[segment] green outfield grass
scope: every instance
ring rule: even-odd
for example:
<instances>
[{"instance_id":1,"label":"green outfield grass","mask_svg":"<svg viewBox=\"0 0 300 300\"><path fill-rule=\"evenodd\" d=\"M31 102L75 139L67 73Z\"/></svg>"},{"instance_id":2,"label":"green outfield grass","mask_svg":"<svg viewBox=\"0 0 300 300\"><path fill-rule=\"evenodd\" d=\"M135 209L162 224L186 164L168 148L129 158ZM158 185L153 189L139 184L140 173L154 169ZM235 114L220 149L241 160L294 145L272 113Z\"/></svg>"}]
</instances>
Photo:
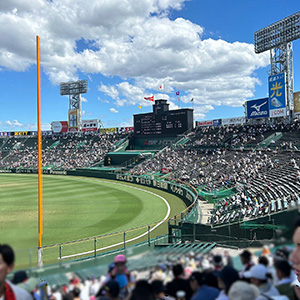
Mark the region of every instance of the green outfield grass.
<instances>
[{"instance_id":1,"label":"green outfield grass","mask_svg":"<svg viewBox=\"0 0 300 300\"><path fill-rule=\"evenodd\" d=\"M171 207L170 216L180 213L186 207L180 199L168 193L155 189L126 183L93 178L45 175L43 179L43 246L81 239L129 229L161 221L167 215L167 205L158 195L166 199ZM38 244L38 218L37 175L21 174L0 174L0 242L11 244L16 251L31 248L36 249ZM113 236L104 241L103 246L116 242L123 241L121 236ZM71 246L70 253L76 248L80 251L86 251L87 247L78 245ZM142 229L127 233L130 238L142 233ZM156 231L159 233L166 233L167 227L162 225L162 229ZM93 249L93 240L88 244L88 249ZM57 249L53 255L57 258Z\"/></svg>"}]
</instances>

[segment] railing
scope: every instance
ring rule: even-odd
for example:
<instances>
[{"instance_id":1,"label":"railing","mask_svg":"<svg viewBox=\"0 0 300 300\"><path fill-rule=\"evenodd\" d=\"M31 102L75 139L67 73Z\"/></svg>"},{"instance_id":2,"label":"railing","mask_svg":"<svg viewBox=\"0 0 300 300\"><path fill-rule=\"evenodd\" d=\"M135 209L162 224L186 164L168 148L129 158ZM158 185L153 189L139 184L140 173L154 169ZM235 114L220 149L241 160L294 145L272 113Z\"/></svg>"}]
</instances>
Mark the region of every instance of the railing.
<instances>
[{"instance_id":1,"label":"railing","mask_svg":"<svg viewBox=\"0 0 300 300\"><path fill-rule=\"evenodd\" d=\"M146 242L149 246L151 240L155 239L159 236L164 235L168 230L169 220L179 220L179 216L182 221L189 216L189 212L193 212L192 207L190 207L183 212L167 220L141 226L127 230L83 239L43 246L43 261L45 265L61 263L69 261L81 260L91 258L96 258L100 255L113 251L124 250L129 246L139 243ZM33 248L29 249L16 251L16 255L18 259L16 263L18 269L25 269L35 267L37 264L37 248Z\"/></svg>"},{"instance_id":2,"label":"railing","mask_svg":"<svg viewBox=\"0 0 300 300\"><path fill-rule=\"evenodd\" d=\"M150 180L146 180L141 177L130 176L130 180L136 180L133 182L155 187L181 197L188 197L187 201L192 204L182 212L171 218L166 218L162 221L151 224L147 224L134 228L123 231L96 236L83 239L50 245L46 245L42 247L43 255L43 260L45 264L54 264L58 262L74 261L98 256L109 251L114 251L127 248L129 246L141 242L148 242L152 239L168 232L168 226L169 220L185 220L192 213L194 214L193 208L196 207L197 201L197 192L193 187L186 185L182 186L166 182L161 183L160 181ZM22 269L31 268L37 264L37 249L33 248L28 250L18 251L17 255L18 259L17 264L17 268ZM120 175L115 175L115 179L123 181L129 177L122 174ZM48 170L43 170L49 172L50 175L52 173ZM35 170L29 170L33 172ZM67 175L68 170L65 174Z\"/></svg>"}]
</instances>

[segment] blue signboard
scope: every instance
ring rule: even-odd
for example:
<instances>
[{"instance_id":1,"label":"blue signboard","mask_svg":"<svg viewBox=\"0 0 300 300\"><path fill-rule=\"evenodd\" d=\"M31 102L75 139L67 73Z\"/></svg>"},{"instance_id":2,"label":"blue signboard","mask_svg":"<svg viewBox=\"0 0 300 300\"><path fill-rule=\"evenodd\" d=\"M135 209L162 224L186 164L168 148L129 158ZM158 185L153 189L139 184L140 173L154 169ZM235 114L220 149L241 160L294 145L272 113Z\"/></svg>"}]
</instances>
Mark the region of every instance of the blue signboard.
<instances>
[{"instance_id":1,"label":"blue signboard","mask_svg":"<svg viewBox=\"0 0 300 300\"><path fill-rule=\"evenodd\" d=\"M285 77L285 73L280 73L280 74L269 76L269 103L270 117L279 117L286 116L286 96Z\"/></svg>"},{"instance_id":2,"label":"blue signboard","mask_svg":"<svg viewBox=\"0 0 300 300\"><path fill-rule=\"evenodd\" d=\"M247 119L264 118L268 118L269 116L269 98L260 98L262 99L258 99L247 101Z\"/></svg>"},{"instance_id":3,"label":"blue signboard","mask_svg":"<svg viewBox=\"0 0 300 300\"><path fill-rule=\"evenodd\" d=\"M9 132L0 132L0 136L9 136L10 135Z\"/></svg>"},{"instance_id":4,"label":"blue signboard","mask_svg":"<svg viewBox=\"0 0 300 300\"><path fill-rule=\"evenodd\" d=\"M214 119L213 122L213 126L219 126L221 123L221 119Z\"/></svg>"}]
</instances>

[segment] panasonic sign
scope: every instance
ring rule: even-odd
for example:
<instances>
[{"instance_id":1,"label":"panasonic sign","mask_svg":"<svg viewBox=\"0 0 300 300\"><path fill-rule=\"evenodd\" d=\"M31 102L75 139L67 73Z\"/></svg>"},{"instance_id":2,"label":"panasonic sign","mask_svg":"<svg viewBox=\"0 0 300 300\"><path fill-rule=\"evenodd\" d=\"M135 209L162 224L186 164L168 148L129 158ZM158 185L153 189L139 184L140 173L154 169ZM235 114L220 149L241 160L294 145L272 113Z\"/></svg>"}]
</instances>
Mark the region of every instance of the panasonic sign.
<instances>
[{"instance_id":1,"label":"panasonic sign","mask_svg":"<svg viewBox=\"0 0 300 300\"><path fill-rule=\"evenodd\" d=\"M269 98L263 98L261 99L251 100L246 102L247 104L247 119L262 118L268 118L269 116Z\"/></svg>"}]
</instances>

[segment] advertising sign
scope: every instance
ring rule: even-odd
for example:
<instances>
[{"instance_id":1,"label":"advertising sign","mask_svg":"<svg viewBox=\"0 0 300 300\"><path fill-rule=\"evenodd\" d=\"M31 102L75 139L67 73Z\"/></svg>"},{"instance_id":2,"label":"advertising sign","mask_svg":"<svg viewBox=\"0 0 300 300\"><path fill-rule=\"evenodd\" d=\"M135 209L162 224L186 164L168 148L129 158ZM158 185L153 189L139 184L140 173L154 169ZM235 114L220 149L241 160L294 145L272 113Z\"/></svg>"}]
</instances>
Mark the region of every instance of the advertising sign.
<instances>
[{"instance_id":1,"label":"advertising sign","mask_svg":"<svg viewBox=\"0 0 300 300\"><path fill-rule=\"evenodd\" d=\"M119 128L115 127L113 128L100 128L99 131L101 133L117 133L118 129Z\"/></svg>"},{"instance_id":2,"label":"advertising sign","mask_svg":"<svg viewBox=\"0 0 300 300\"><path fill-rule=\"evenodd\" d=\"M241 124L245 123L245 117L236 117L232 118L228 118L222 119L222 125L228 125Z\"/></svg>"},{"instance_id":3,"label":"advertising sign","mask_svg":"<svg viewBox=\"0 0 300 300\"><path fill-rule=\"evenodd\" d=\"M30 132L26 131L17 131L19 132L14 132L14 135L17 136L25 136L30 135Z\"/></svg>"},{"instance_id":4,"label":"advertising sign","mask_svg":"<svg viewBox=\"0 0 300 300\"><path fill-rule=\"evenodd\" d=\"M196 121L196 127L199 126L212 126L213 124L213 120L209 120L207 121Z\"/></svg>"},{"instance_id":5,"label":"advertising sign","mask_svg":"<svg viewBox=\"0 0 300 300\"><path fill-rule=\"evenodd\" d=\"M300 92L294 92L293 96L294 102L294 113L296 114L300 114Z\"/></svg>"},{"instance_id":6,"label":"advertising sign","mask_svg":"<svg viewBox=\"0 0 300 300\"><path fill-rule=\"evenodd\" d=\"M217 119L213 120L213 126L217 126L221 125L221 119Z\"/></svg>"},{"instance_id":7,"label":"advertising sign","mask_svg":"<svg viewBox=\"0 0 300 300\"><path fill-rule=\"evenodd\" d=\"M68 111L69 128L69 131L78 131L78 110L76 109L72 109Z\"/></svg>"},{"instance_id":8,"label":"advertising sign","mask_svg":"<svg viewBox=\"0 0 300 300\"><path fill-rule=\"evenodd\" d=\"M263 99L259 99L251 100L246 102L247 106L247 119L264 118L268 118L269 116L269 98L261 98Z\"/></svg>"},{"instance_id":9,"label":"advertising sign","mask_svg":"<svg viewBox=\"0 0 300 300\"><path fill-rule=\"evenodd\" d=\"M119 133L128 132L134 131L134 127L121 127L117 129L119 130L118 131Z\"/></svg>"},{"instance_id":10,"label":"advertising sign","mask_svg":"<svg viewBox=\"0 0 300 300\"><path fill-rule=\"evenodd\" d=\"M68 132L68 122L66 121L56 121L51 123L51 128L53 133L64 133Z\"/></svg>"},{"instance_id":11,"label":"advertising sign","mask_svg":"<svg viewBox=\"0 0 300 300\"><path fill-rule=\"evenodd\" d=\"M99 120L95 119L91 120L83 120L82 123L82 131L84 132L93 131L97 131L99 127L100 123Z\"/></svg>"},{"instance_id":12,"label":"advertising sign","mask_svg":"<svg viewBox=\"0 0 300 300\"><path fill-rule=\"evenodd\" d=\"M48 136L52 135L52 131L50 130L46 131L42 131L42 136Z\"/></svg>"},{"instance_id":13,"label":"advertising sign","mask_svg":"<svg viewBox=\"0 0 300 300\"><path fill-rule=\"evenodd\" d=\"M285 73L280 73L280 74L269 76L269 112L271 118L277 117L281 117L286 116L286 96L285 77Z\"/></svg>"},{"instance_id":14,"label":"advertising sign","mask_svg":"<svg viewBox=\"0 0 300 300\"><path fill-rule=\"evenodd\" d=\"M6 137L10 135L9 132L0 132L0 137Z\"/></svg>"}]
</instances>

